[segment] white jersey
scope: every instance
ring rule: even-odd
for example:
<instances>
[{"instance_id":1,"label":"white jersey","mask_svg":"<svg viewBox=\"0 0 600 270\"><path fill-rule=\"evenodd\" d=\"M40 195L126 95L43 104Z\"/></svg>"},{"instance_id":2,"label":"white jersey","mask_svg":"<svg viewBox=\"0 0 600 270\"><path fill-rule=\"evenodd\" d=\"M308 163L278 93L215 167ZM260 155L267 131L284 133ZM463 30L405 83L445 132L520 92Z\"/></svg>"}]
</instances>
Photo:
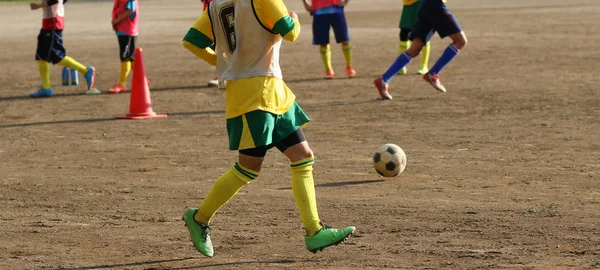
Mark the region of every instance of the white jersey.
<instances>
[{"instance_id":1,"label":"white jersey","mask_svg":"<svg viewBox=\"0 0 600 270\"><path fill-rule=\"evenodd\" d=\"M64 9L63 0L58 0L58 3L56 4L43 9L43 18L45 19L59 17L64 17ZM49 1L47 0L41 0L41 4L45 4Z\"/></svg>"},{"instance_id":2,"label":"white jersey","mask_svg":"<svg viewBox=\"0 0 600 270\"><path fill-rule=\"evenodd\" d=\"M253 7L252 0L213 0L209 6L209 14L214 34L216 46L218 76L220 81L235 80L258 76L271 76L282 79L282 74L279 62L279 51L282 41L282 37L266 29L257 18Z\"/></svg>"}]
</instances>

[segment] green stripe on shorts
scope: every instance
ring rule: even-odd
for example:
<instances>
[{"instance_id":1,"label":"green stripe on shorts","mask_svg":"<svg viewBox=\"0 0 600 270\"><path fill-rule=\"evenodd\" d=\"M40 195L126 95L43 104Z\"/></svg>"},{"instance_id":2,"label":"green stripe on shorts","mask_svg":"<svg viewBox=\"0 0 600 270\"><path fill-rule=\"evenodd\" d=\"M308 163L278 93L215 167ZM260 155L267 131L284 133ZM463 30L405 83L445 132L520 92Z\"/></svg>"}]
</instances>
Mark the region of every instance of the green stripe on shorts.
<instances>
[{"instance_id":1,"label":"green stripe on shorts","mask_svg":"<svg viewBox=\"0 0 600 270\"><path fill-rule=\"evenodd\" d=\"M422 0L420 0L411 5L407 6L403 6L403 8L401 18L399 25L400 28L412 29L416 23L418 19L418 15Z\"/></svg>"},{"instance_id":2,"label":"green stripe on shorts","mask_svg":"<svg viewBox=\"0 0 600 270\"><path fill-rule=\"evenodd\" d=\"M280 115L273 114L265 111L258 110L249 112L243 115L233 118L227 120L227 128L229 139L229 150L240 150L266 146L270 147L284 139L308 122L310 119L295 101L288 111ZM244 119L248 125L244 127Z\"/></svg>"}]
</instances>

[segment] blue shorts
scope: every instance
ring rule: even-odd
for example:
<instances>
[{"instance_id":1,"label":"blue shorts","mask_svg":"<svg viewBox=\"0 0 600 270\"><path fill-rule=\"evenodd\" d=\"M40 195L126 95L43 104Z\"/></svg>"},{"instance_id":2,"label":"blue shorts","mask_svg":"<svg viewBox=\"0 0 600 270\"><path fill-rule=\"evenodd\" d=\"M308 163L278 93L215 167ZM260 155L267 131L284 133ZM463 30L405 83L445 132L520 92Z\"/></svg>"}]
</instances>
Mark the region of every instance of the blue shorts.
<instances>
[{"instance_id":1,"label":"blue shorts","mask_svg":"<svg viewBox=\"0 0 600 270\"><path fill-rule=\"evenodd\" d=\"M314 15L312 28L313 32L313 45L324 45L329 44L329 31L331 26L334 32L335 38L337 43L339 43L350 40L344 12L338 12L340 13L322 14L318 15Z\"/></svg>"},{"instance_id":2,"label":"blue shorts","mask_svg":"<svg viewBox=\"0 0 600 270\"><path fill-rule=\"evenodd\" d=\"M427 0L423 2L419 11L418 19L409 36L410 41L418 37L425 45L428 42L435 32L437 32L441 38L454 34L462 32L462 28L443 2L439 0Z\"/></svg>"},{"instance_id":3,"label":"blue shorts","mask_svg":"<svg viewBox=\"0 0 600 270\"><path fill-rule=\"evenodd\" d=\"M43 60L55 64L61 61L66 55L66 51L63 45L62 34L62 30L47 30L42 29L37 37L38 41L35 60Z\"/></svg>"}]
</instances>

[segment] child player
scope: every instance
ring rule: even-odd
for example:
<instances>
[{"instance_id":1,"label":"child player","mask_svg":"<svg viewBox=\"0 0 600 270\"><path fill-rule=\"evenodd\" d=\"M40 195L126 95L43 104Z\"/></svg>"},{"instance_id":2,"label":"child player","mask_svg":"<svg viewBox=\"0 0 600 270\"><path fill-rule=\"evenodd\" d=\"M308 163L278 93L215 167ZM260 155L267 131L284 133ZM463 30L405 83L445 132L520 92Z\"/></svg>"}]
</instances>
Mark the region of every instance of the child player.
<instances>
[{"instance_id":1,"label":"child player","mask_svg":"<svg viewBox=\"0 0 600 270\"><path fill-rule=\"evenodd\" d=\"M52 96L53 92L51 87L50 76L50 63L57 64L79 72L84 75L87 83L87 94L97 94L101 93L97 89L93 89L95 78L95 67L86 67L67 55L62 40L62 32L64 28L64 4L67 0L41 0L41 4L31 3L30 6L31 10L43 9L43 14L42 27L39 33L35 60L38 62L38 66L42 83L41 87L35 92L29 94L30 97L47 97Z\"/></svg>"},{"instance_id":2,"label":"child player","mask_svg":"<svg viewBox=\"0 0 600 270\"><path fill-rule=\"evenodd\" d=\"M403 0L403 8L401 18L399 23L400 33L399 54L401 54L409 48L411 43L408 39L409 34L414 26L418 18L418 14L419 10L422 0ZM429 71L428 66L429 54L430 56L431 43L427 42L421 53L421 60L419 69L416 73L422 75ZM401 75L407 75L407 68L405 67L398 73Z\"/></svg>"},{"instance_id":3,"label":"child player","mask_svg":"<svg viewBox=\"0 0 600 270\"><path fill-rule=\"evenodd\" d=\"M419 12L419 17L409 36L412 43L409 49L402 53L381 77L375 79L374 83L379 92L380 96L384 99L392 99L388 84L393 77L409 63L414 57L418 56L425 45L436 31L442 38L449 36L453 42L445 50L441 56L428 73L424 74L423 78L436 89L441 92L446 92L446 88L441 83L439 79L439 74L444 67L453 60L466 45L467 41L466 35L454 17L447 8L445 4L446 0L423 0Z\"/></svg>"},{"instance_id":4,"label":"child player","mask_svg":"<svg viewBox=\"0 0 600 270\"><path fill-rule=\"evenodd\" d=\"M346 62L346 73L349 78L356 77L356 72L352 66L352 47L350 43L350 38L348 32L344 10L344 6L347 5L349 0L310 0L311 4L306 0L302 0L306 10L313 16L313 23L312 27L313 33L313 45L320 45L320 53L326 72L325 78L330 79L334 79L334 73L331 62L331 52L329 44L329 35L330 27L333 28L335 38L337 43L342 43L342 49Z\"/></svg>"},{"instance_id":5,"label":"child player","mask_svg":"<svg viewBox=\"0 0 600 270\"><path fill-rule=\"evenodd\" d=\"M131 70L134 59L134 54L136 46L137 37L139 33L138 21L139 19L139 1L135 0L114 0L112 14L112 24L113 30L115 30L118 41L120 53L120 75L118 83L108 90L109 93L118 93L127 91L126 81Z\"/></svg>"},{"instance_id":6,"label":"child player","mask_svg":"<svg viewBox=\"0 0 600 270\"><path fill-rule=\"evenodd\" d=\"M317 209L313 176L312 172L314 161L313 153L306 140L301 127L310 120L295 101L295 96L282 80L282 74L279 64L279 53L282 40L293 41L299 36L300 26L296 14L288 11L282 0L213 0L208 8L190 29L183 40L183 46L208 63L216 66L220 80L226 81L226 118L230 149L239 151L239 161L225 173L218 178L198 208L191 208L186 211L183 217L195 248L206 256L213 257L213 248L210 236L210 222L217 210L230 200L244 186L256 179L260 173L265 155L270 148L275 147L283 153L291 162L292 190L306 234L305 239L306 248L313 253L341 242L352 234L355 228L351 226L338 230L323 225L320 221ZM210 47L216 40L216 54Z\"/></svg>"}]
</instances>

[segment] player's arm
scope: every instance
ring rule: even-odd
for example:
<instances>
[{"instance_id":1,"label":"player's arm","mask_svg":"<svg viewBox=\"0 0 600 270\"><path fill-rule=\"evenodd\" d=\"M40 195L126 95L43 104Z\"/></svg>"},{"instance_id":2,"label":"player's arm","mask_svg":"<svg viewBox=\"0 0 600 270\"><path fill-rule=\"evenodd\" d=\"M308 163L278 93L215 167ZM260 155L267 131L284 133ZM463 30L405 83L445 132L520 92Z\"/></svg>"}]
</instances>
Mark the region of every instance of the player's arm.
<instances>
[{"instance_id":1,"label":"player's arm","mask_svg":"<svg viewBox=\"0 0 600 270\"><path fill-rule=\"evenodd\" d=\"M337 4L337 6L342 7L346 6L348 4L349 0L340 0Z\"/></svg>"},{"instance_id":2,"label":"player's arm","mask_svg":"<svg viewBox=\"0 0 600 270\"><path fill-rule=\"evenodd\" d=\"M129 0L126 5L126 11L122 14L116 18L112 20L112 24L113 26L118 24L119 23L123 20L127 18L132 14L135 12L135 1L137 0Z\"/></svg>"},{"instance_id":3,"label":"player's arm","mask_svg":"<svg viewBox=\"0 0 600 270\"><path fill-rule=\"evenodd\" d=\"M300 0L302 1L305 8L307 12L312 13L314 10L310 2L309 4L309 1L311 0Z\"/></svg>"},{"instance_id":4,"label":"player's arm","mask_svg":"<svg viewBox=\"0 0 600 270\"><path fill-rule=\"evenodd\" d=\"M35 10L41 8L45 8L53 5L58 4L58 0L48 0L47 3L40 4L34 3L30 3L30 6L31 10Z\"/></svg>"},{"instance_id":5,"label":"player's arm","mask_svg":"<svg viewBox=\"0 0 600 270\"><path fill-rule=\"evenodd\" d=\"M195 55L203 60L209 64L215 66L217 61L216 53L209 47L214 43L214 38L212 30L212 27L208 13L208 9L203 12L203 13L189 30L185 36L182 42L183 46Z\"/></svg>"},{"instance_id":6,"label":"player's arm","mask_svg":"<svg viewBox=\"0 0 600 270\"><path fill-rule=\"evenodd\" d=\"M254 8L256 12L257 19L268 29L282 36L286 40L292 42L296 40L300 33L300 24L297 15L293 12L289 12L282 0L253 0Z\"/></svg>"}]
</instances>

